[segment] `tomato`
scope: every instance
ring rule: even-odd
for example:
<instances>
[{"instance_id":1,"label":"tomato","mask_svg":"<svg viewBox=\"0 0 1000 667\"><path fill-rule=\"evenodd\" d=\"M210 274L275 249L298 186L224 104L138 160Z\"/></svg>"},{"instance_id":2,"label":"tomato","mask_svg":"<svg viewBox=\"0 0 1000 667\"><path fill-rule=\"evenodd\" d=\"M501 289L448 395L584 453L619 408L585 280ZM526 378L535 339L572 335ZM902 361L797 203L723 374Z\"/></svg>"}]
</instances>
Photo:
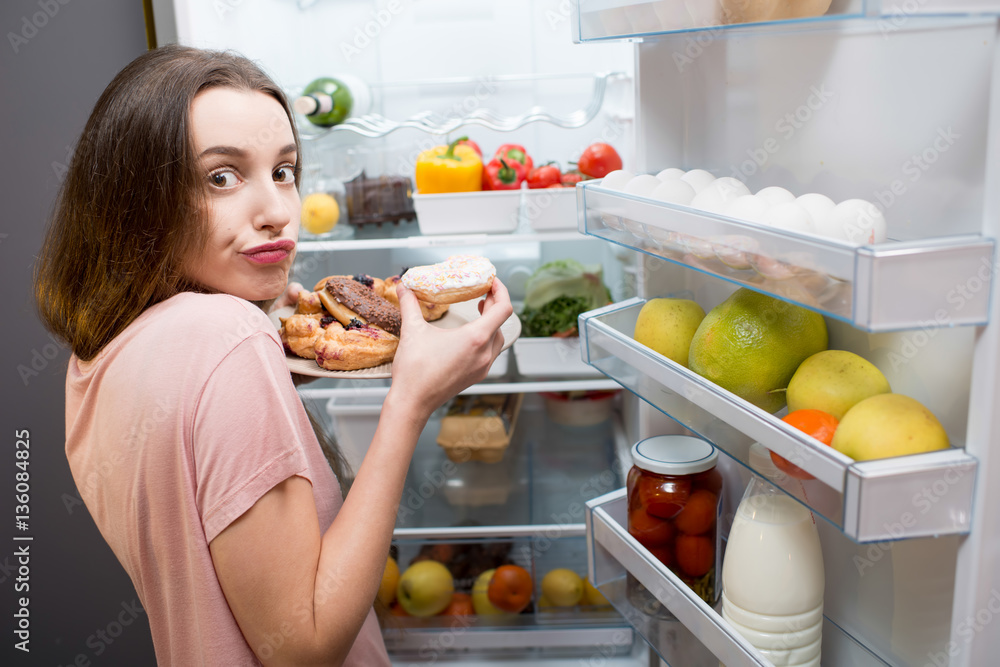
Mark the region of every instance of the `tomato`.
<instances>
[{"instance_id":1,"label":"tomato","mask_svg":"<svg viewBox=\"0 0 1000 667\"><path fill-rule=\"evenodd\" d=\"M791 412L783 418L785 422L828 446L830 445L839 422L835 417L823 411L811 409L803 409ZM813 475L803 470L778 454L770 452L771 459L778 468L793 478L805 480L814 479Z\"/></svg>"},{"instance_id":2,"label":"tomato","mask_svg":"<svg viewBox=\"0 0 1000 667\"><path fill-rule=\"evenodd\" d=\"M555 185L560 185L562 174L558 166L550 163L536 168L529 173L527 179L529 189L538 189L551 187Z\"/></svg>"},{"instance_id":3,"label":"tomato","mask_svg":"<svg viewBox=\"0 0 1000 667\"><path fill-rule=\"evenodd\" d=\"M643 507L637 507L629 513L628 531L634 538L648 548L660 546L669 542L674 532L673 526L668 522L649 515Z\"/></svg>"},{"instance_id":4,"label":"tomato","mask_svg":"<svg viewBox=\"0 0 1000 667\"><path fill-rule=\"evenodd\" d=\"M662 546L660 547L647 547L651 554L668 567L672 567L674 564L674 559L673 550L668 546Z\"/></svg>"},{"instance_id":5,"label":"tomato","mask_svg":"<svg viewBox=\"0 0 1000 667\"><path fill-rule=\"evenodd\" d=\"M613 171L622 169L623 164L620 156L613 147L605 143L594 143L585 149L577 163L580 173L593 178L601 178Z\"/></svg>"},{"instance_id":6,"label":"tomato","mask_svg":"<svg viewBox=\"0 0 1000 667\"><path fill-rule=\"evenodd\" d=\"M450 604L439 615L474 615L474 610L470 594L459 592L454 592Z\"/></svg>"},{"instance_id":7,"label":"tomato","mask_svg":"<svg viewBox=\"0 0 1000 667\"><path fill-rule=\"evenodd\" d=\"M514 613L519 613L527 607L531 600L533 589L533 581L529 572L520 566L514 565L502 565L497 568L489 582L487 592L487 597L492 604L501 610Z\"/></svg>"},{"instance_id":8,"label":"tomato","mask_svg":"<svg viewBox=\"0 0 1000 667\"><path fill-rule=\"evenodd\" d=\"M476 142L472 141L468 139L462 139L458 141L458 145L464 145L468 146L474 150L481 158L482 156L482 151Z\"/></svg>"},{"instance_id":9,"label":"tomato","mask_svg":"<svg viewBox=\"0 0 1000 667\"><path fill-rule=\"evenodd\" d=\"M664 519L672 519L682 510L687 502L691 492L691 485L690 480L684 479L661 480L651 476L643 476L639 481L638 485L639 501L650 515Z\"/></svg>"},{"instance_id":10,"label":"tomato","mask_svg":"<svg viewBox=\"0 0 1000 667\"><path fill-rule=\"evenodd\" d=\"M700 577L707 573L714 566L714 543L710 538L702 536L679 535L675 541L677 563L684 574L693 577Z\"/></svg>"},{"instance_id":11,"label":"tomato","mask_svg":"<svg viewBox=\"0 0 1000 667\"><path fill-rule=\"evenodd\" d=\"M582 174L578 171L572 171L562 174L560 181L562 186L575 187L575 185L583 180Z\"/></svg>"},{"instance_id":12,"label":"tomato","mask_svg":"<svg viewBox=\"0 0 1000 667\"><path fill-rule=\"evenodd\" d=\"M712 492L705 490L696 490L690 496L685 506L674 518L674 526L680 531L688 535L698 535L708 532L715 524L717 505L717 496Z\"/></svg>"}]
</instances>

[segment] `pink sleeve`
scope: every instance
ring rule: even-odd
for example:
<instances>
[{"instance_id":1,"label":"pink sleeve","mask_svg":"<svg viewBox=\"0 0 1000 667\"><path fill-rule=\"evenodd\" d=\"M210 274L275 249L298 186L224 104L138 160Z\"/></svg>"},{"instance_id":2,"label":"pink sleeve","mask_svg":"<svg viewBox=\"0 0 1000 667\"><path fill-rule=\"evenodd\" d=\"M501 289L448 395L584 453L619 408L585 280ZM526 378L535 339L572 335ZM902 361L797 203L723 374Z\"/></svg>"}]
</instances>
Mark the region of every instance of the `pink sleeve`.
<instances>
[{"instance_id":1,"label":"pink sleeve","mask_svg":"<svg viewBox=\"0 0 1000 667\"><path fill-rule=\"evenodd\" d=\"M255 502L278 483L294 475L306 476L307 462L303 449L314 434L301 432L303 422L298 412L303 410L290 378L283 354L273 338L265 333L255 333L238 344L217 367L206 384L196 409L193 430L193 451L197 490L196 500L207 542L211 542L222 530L252 507Z\"/></svg>"}]
</instances>

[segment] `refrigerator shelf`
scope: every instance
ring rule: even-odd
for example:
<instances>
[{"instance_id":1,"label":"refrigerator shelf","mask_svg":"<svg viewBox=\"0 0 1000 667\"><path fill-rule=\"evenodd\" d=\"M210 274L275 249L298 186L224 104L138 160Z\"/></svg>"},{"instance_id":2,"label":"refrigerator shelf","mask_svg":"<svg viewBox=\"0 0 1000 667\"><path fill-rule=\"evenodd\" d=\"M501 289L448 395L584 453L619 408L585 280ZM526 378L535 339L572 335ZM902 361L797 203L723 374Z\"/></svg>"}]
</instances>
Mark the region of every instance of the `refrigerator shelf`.
<instances>
[{"instance_id":1,"label":"refrigerator shelf","mask_svg":"<svg viewBox=\"0 0 1000 667\"><path fill-rule=\"evenodd\" d=\"M627 532L627 490L622 488L587 502L588 576L621 614L668 664L690 667L714 667L721 662L730 667L770 667L770 663L726 622L717 611L708 605ZM830 620L825 618L822 642L822 665L882 666L887 664ZM630 604L626 591L626 579L630 576L644 586L676 617L677 622L651 618Z\"/></svg>"},{"instance_id":2,"label":"refrigerator shelf","mask_svg":"<svg viewBox=\"0 0 1000 667\"><path fill-rule=\"evenodd\" d=\"M587 183L577 188L579 231L788 301L872 332L987 324L993 279L995 240L976 235L946 236L924 240L856 246L844 242L780 230L679 205L670 204L603 188L597 183Z\"/></svg>"},{"instance_id":3,"label":"refrigerator shelf","mask_svg":"<svg viewBox=\"0 0 1000 667\"><path fill-rule=\"evenodd\" d=\"M978 462L963 449L957 448L882 460L854 461L829 447L820 446L802 432L634 340L635 321L645 300L635 298L580 315L582 350L586 361L685 427L708 440L754 472L767 478L858 542L866 542L967 533L970 529L973 495ZM754 462L762 444L814 476L812 480L800 480L772 472L773 466Z\"/></svg>"},{"instance_id":4,"label":"refrigerator shelf","mask_svg":"<svg viewBox=\"0 0 1000 667\"><path fill-rule=\"evenodd\" d=\"M966 2L953 2L949 0L922 0L918 2L893 2L877 0L848 0L836 3L822 15L756 21L753 15L744 15L742 7L736 10L738 18L729 17L723 8L725 0L708 0L702 3L686 0L578 0L574 5L573 38L576 43L607 40L651 38L694 33L697 40L695 47L702 48L717 37L754 31L821 29L849 25L891 33L904 23L921 19L936 20L974 18L1000 13L1000 3L993 0L970 0ZM695 55L679 53L680 58L691 59L701 52L696 50ZM708 39L700 37L698 33L708 33Z\"/></svg>"}]
</instances>

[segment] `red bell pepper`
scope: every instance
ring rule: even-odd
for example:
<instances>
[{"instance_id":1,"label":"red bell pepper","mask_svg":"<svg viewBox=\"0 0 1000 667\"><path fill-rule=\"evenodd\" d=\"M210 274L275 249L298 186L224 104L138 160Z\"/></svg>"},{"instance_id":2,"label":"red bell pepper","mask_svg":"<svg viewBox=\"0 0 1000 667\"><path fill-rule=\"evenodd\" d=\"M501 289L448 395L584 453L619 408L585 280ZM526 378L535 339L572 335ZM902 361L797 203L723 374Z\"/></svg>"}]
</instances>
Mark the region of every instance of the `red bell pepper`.
<instances>
[{"instance_id":1,"label":"red bell pepper","mask_svg":"<svg viewBox=\"0 0 1000 667\"><path fill-rule=\"evenodd\" d=\"M518 190L526 177L525 167L517 161L508 162L501 158L493 158L483 169L482 190Z\"/></svg>"},{"instance_id":2,"label":"red bell pepper","mask_svg":"<svg viewBox=\"0 0 1000 667\"><path fill-rule=\"evenodd\" d=\"M530 171L527 177L528 187L532 189L536 189L547 188L561 183L561 172L558 166L553 163L548 163Z\"/></svg>"},{"instance_id":3,"label":"red bell pepper","mask_svg":"<svg viewBox=\"0 0 1000 667\"><path fill-rule=\"evenodd\" d=\"M516 161L524 166L526 174L530 172L534 165L533 160L524 147L516 144L504 144L499 147L494 155L494 159L501 158L509 161Z\"/></svg>"},{"instance_id":4,"label":"red bell pepper","mask_svg":"<svg viewBox=\"0 0 1000 667\"><path fill-rule=\"evenodd\" d=\"M468 146L474 150L482 158L482 151L476 142L468 139L463 139L458 140L458 145L464 145Z\"/></svg>"}]
</instances>

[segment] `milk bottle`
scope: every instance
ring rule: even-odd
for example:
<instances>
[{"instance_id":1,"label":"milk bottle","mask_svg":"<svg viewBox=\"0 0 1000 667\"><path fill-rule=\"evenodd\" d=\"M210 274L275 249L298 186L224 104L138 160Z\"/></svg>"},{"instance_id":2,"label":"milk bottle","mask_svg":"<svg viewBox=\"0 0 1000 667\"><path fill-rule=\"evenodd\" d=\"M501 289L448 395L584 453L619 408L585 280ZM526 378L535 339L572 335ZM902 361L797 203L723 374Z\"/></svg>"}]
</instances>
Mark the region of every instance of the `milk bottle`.
<instances>
[{"instance_id":1,"label":"milk bottle","mask_svg":"<svg viewBox=\"0 0 1000 667\"><path fill-rule=\"evenodd\" d=\"M748 487L738 508L731 528L722 571L722 615L742 636L777 667L820 667L821 634L823 618L824 568L821 547L813 516L809 510L765 481L755 477Z\"/></svg>"}]
</instances>

